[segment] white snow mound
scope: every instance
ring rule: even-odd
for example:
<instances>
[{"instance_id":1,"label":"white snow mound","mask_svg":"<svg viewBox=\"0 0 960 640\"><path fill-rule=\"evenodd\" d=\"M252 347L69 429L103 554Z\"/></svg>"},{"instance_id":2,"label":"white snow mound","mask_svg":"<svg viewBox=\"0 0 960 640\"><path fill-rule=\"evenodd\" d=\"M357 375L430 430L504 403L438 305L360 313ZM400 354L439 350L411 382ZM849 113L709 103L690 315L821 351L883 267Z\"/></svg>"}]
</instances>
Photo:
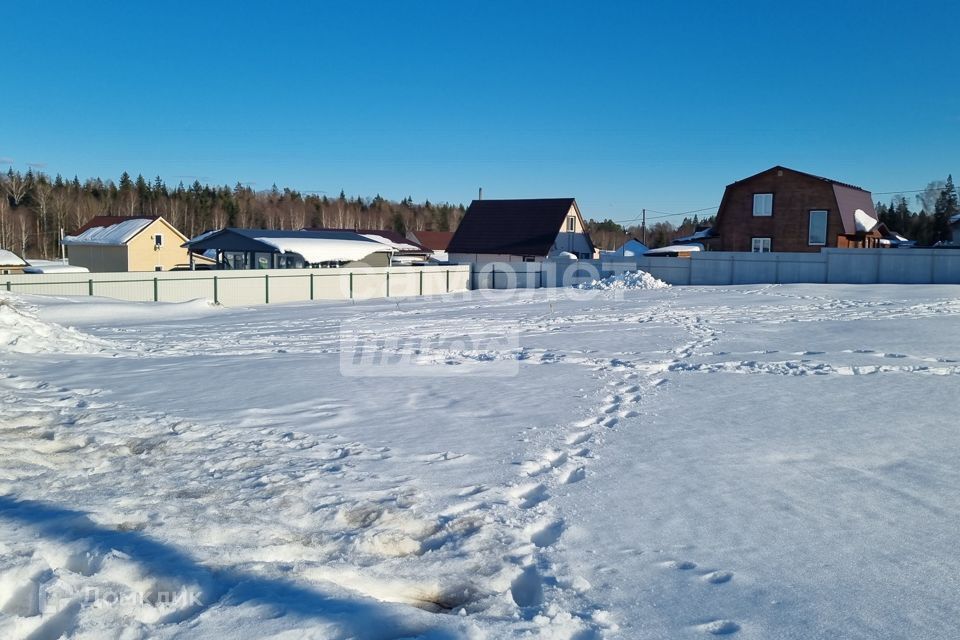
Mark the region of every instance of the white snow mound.
<instances>
[{"instance_id":1,"label":"white snow mound","mask_svg":"<svg viewBox=\"0 0 960 640\"><path fill-rule=\"evenodd\" d=\"M582 283L576 287L580 289L606 290L617 289L642 290L669 288L671 285L658 279L646 272L642 271L634 271L614 275L587 283Z\"/></svg>"},{"instance_id":2,"label":"white snow mound","mask_svg":"<svg viewBox=\"0 0 960 640\"><path fill-rule=\"evenodd\" d=\"M44 321L37 317L34 309L16 297L4 294L0 296L0 352L7 351L22 353L98 353L112 348L107 341L81 333L75 329Z\"/></svg>"}]
</instances>

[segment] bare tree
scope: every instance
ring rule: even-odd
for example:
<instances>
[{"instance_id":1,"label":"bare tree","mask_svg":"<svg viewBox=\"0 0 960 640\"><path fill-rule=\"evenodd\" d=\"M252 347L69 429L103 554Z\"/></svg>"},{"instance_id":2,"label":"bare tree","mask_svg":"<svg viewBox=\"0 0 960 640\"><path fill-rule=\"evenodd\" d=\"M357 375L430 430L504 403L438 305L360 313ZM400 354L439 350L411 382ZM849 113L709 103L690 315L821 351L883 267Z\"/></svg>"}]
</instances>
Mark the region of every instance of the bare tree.
<instances>
[{"instance_id":1,"label":"bare tree","mask_svg":"<svg viewBox=\"0 0 960 640\"><path fill-rule=\"evenodd\" d=\"M4 187L6 192L12 200L14 207L19 206L22 201L26 196L30 187L30 181L19 173L10 169L7 174L7 178L4 182Z\"/></svg>"},{"instance_id":2,"label":"bare tree","mask_svg":"<svg viewBox=\"0 0 960 640\"><path fill-rule=\"evenodd\" d=\"M36 225L37 245L41 252L41 256L45 259L49 257L48 249L51 245L51 240L49 230L49 207L51 203L51 194L54 188L44 174L38 174L37 178L34 183L33 192L33 199L35 203L36 217Z\"/></svg>"}]
</instances>

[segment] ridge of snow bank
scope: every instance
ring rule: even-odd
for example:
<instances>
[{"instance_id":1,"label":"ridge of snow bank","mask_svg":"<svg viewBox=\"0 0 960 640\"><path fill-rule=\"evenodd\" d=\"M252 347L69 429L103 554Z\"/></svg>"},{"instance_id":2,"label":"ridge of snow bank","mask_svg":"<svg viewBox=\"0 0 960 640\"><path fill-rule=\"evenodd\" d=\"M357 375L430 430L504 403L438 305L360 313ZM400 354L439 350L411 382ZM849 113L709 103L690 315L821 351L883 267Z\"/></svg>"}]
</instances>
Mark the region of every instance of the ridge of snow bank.
<instances>
[{"instance_id":1,"label":"ridge of snow bank","mask_svg":"<svg viewBox=\"0 0 960 640\"><path fill-rule=\"evenodd\" d=\"M0 294L0 351L4 350L19 353L97 353L112 349L109 342L51 322L46 322L38 318L34 308L14 296Z\"/></svg>"},{"instance_id":2,"label":"ridge of snow bank","mask_svg":"<svg viewBox=\"0 0 960 640\"><path fill-rule=\"evenodd\" d=\"M634 271L620 274L616 274L602 279L576 285L580 289L605 290L618 289L641 290L671 288L671 285L658 279L646 272L642 271Z\"/></svg>"}]
</instances>

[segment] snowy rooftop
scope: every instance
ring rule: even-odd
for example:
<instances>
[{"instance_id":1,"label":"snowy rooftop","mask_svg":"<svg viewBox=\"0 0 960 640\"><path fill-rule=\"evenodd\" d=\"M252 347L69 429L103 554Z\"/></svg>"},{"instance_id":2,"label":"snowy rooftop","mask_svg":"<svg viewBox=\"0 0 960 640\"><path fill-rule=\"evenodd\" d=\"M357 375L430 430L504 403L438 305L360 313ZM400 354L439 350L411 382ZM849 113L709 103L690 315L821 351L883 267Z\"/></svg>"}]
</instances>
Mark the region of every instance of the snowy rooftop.
<instances>
[{"instance_id":1,"label":"snowy rooftop","mask_svg":"<svg viewBox=\"0 0 960 640\"><path fill-rule=\"evenodd\" d=\"M309 263L316 264L328 262L346 262L364 259L374 253L390 252L391 248L380 243L350 231L306 231L227 228L212 232L206 232L184 244L194 253L203 253L211 250L234 251L263 251L299 254Z\"/></svg>"},{"instance_id":2,"label":"snowy rooftop","mask_svg":"<svg viewBox=\"0 0 960 640\"><path fill-rule=\"evenodd\" d=\"M66 236L63 241L63 245L85 245L89 244L115 246L122 246L154 221L150 218L133 218L113 225L92 227L75 236Z\"/></svg>"},{"instance_id":3,"label":"snowy rooftop","mask_svg":"<svg viewBox=\"0 0 960 640\"><path fill-rule=\"evenodd\" d=\"M0 266L25 266L27 263L21 258L12 252L4 249L0 249Z\"/></svg>"}]
</instances>

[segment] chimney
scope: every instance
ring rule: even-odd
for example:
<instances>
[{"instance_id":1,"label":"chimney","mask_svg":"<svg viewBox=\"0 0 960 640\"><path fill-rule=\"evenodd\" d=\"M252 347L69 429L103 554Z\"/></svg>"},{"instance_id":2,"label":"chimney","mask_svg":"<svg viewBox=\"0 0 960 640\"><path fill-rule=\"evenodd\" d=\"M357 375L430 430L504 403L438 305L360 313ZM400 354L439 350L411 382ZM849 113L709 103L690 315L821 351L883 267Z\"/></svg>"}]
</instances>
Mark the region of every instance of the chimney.
<instances>
[{"instance_id":1,"label":"chimney","mask_svg":"<svg viewBox=\"0 0 960 640\"><path fill-rule=\"evenodd\" d=\"M483 194L483 190L481 186L479 189L478 198L478 200L482 200Z\"/></svg>"}]
</instances>

